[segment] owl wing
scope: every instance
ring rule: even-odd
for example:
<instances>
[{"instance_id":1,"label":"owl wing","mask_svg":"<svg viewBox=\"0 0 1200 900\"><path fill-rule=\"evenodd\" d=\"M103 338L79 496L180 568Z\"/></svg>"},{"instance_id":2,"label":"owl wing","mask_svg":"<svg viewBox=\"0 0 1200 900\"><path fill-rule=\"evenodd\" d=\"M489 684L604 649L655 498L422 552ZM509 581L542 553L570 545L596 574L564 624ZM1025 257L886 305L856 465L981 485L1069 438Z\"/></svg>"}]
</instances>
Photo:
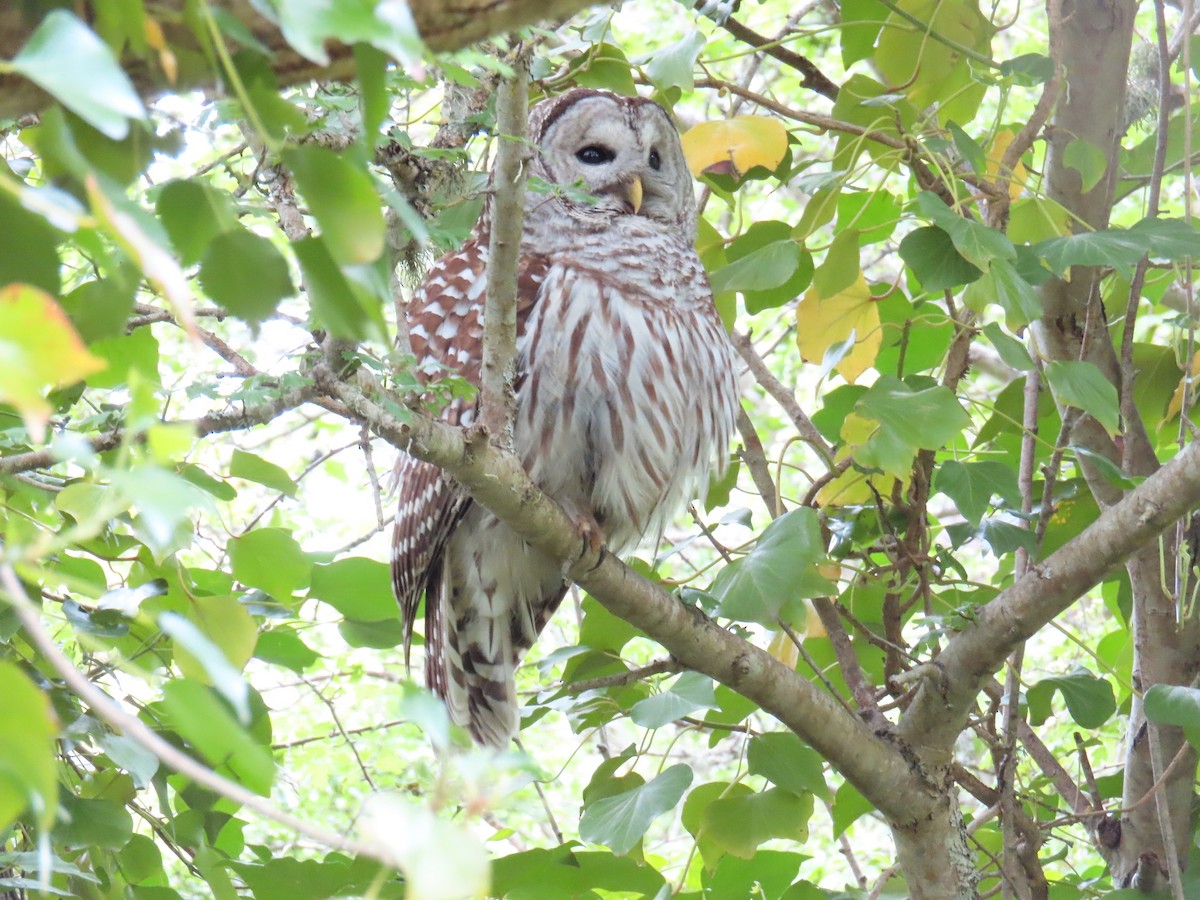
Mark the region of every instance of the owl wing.
<instances>
[{"instance_id":1,"label":"owl wing","mask_svg":"<svg viewBox=\"0 0 1200 900\"><path fill-rule=\"evenodd\" d=\"M426 596L426 681L442 697L446 692L442 619L445 602L441 596L443 560L446 544L473 501L441 468L402 453L397 463L399 501L394 525L391 564L393 589L402 612L406 668L409 664L415 619L422 595ZM440 371L450 370L478 388L482 361L483 322L488 262L488 233L484 231L434 265L408 305L410 344L416 358L418 376L425 384L435 380ZM518 330L523 329L548 265L536 255L522 258L518 278ZM447 424L469 426L475 421L477 403L456 398L439 415Z\"/></svg>"}]
</instances>

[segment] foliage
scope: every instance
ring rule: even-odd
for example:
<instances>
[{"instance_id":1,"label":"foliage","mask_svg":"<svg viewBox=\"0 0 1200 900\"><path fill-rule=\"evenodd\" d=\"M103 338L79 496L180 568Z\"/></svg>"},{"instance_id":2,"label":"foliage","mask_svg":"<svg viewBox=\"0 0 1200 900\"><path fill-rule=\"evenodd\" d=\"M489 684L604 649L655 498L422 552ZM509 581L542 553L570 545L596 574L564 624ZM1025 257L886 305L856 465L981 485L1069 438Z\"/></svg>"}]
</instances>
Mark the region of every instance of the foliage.
<instances>
[{"instance_id":1,"label":"foliage","mask_svg":"<svg viewBox=\"0 0 1200 900\"><path fill-rule=\"evenodd\" d=\"M352 46L343 79L282 86L269 49L227 9L200 0L174 21L140 0L98 5L92 21L38 0L25 4L27 33L0 73L38 84L49 102L0 124L0 751L0 890L86 897L760 897L936 896L879 841L897 821L879 786L851 772L857 732L923 750L904 730L938 654L985 621L1025 577L1188 445L1197 365L1190 260L1200 243L1189 217L1190 72L1173 58L1130 72L1177 88L1151 131L1124 115L1119 157L1080 137L1052 151L1044 95L1070 105L1040 12L961 0L849 0L805 9L765 0L718 22L668 0L635 0L520 35L531 58L534 99L578 84L655 97L678 116L704 208L697 245L748 376L738 454L695 512L630 567L799 675L794 716L838 715L845 729L819 735L785 727L737 684L687 670L595 597L577 592L520 673L526 704L518 751L478 751L401 667L401 633L387 573L390 446L313 374L327 363L403 424L425 414L407 354L393 350L397 306L433 255L461 244L477 216L495 136L494 90L514 59L504 48L424 54L404 3L275 4L284 42L319 66ZM1140 549L1150 569L1103 563L1104 532L1088 532L1094 577L1033 626L1002 687L986 673L946 748L945 790L974 859L962 896L1008 887L1017 896L1124 896L1127 857L1189 855L1191 824L1142 846L1108 844L1094 811L1140 804L1168 764L1184 784L1166 802L1189 810L1200 712L1194 687L1195 538L1186 527ZM1149 572L1164 589L1173 638L1133 638ZM1049 182L1053 170L1117 201L1110 220L1093 221ZM1086 317L1049 313L1050 296L1095 279ZM1171 755L1154 761L1122 746L1145 718ZM1055 331L1078 327L1078 353L1062 355ZM1172 20L1171 52L1191 52L1184 24ZM1136 21L1141 34L1156 33L1149 6ZM217 81L203 96L173 86Z\"/></svg>"}]
</instances>

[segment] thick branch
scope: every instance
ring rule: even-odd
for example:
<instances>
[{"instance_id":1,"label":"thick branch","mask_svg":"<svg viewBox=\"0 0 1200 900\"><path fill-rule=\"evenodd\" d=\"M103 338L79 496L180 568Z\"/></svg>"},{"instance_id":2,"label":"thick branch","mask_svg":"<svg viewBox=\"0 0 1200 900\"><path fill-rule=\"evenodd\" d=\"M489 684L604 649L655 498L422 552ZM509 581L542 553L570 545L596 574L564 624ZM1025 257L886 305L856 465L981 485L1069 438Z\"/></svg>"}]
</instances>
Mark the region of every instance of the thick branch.
<instances>
[{"instance_id":1,"label":"thick branch","mask_svg":"<svg viewBox=\"0 0 1200 900\"><path fill-rule=\"evenodd\" d=\"M986 679L999 670L1007 655L1096 584L1114 567L1155 540L1200 501L1200 445L1192 444L1107 511L1085 531L1039 564L979 611L975 623L951 639L935 662L943 677L924 681L914 702L901 721L900 734L917 744L950 747L966 723L967 715Z\"/></svg>"},{"instance_id":2,"label":"thick branch","mask_svg":"<svg viewBox=\"0 0 1200 900\"><path fill-rule=\"evenodd\" d=\"M568 17L596 0L409 0L406 4L427 47L435 52L456 50L496 34L512 31L543 21ZM302 56L286 42L277 25L257 13L253 0L216 0L210 4L226 11L246 27L251 35L271 52L271 65L282 87L311 80L342 80L354 76L355 65L350 46L331 43L326 46L328 62L315 62ZM183 66L175 82L170 84L156 63L128 56L121 61L139 93L148 98L166 92L214 85L213 73L203 68ZM168 44L189 51L179 59L203 59L202 51L184 16L185 0L159 0L154 5L154 17L162 27ZM12 58L27 41L41 16L26 15L24 8L50 9L50 5L6 4L0 5L0 58ZM0 120L39 110L48 104L48 97L29 81L14 75L0 75ZM95 11L105 0L78 0L71 5L75 12L87 21L95 20Z\"/></svg>"},{"instance_id":3,"label":"thick branch","mask_svg":"<svg viewBox=\"0 0 1200 900\"><path fill-rule=\"evenodd\" d=\"M818 750L892 822L906 828L929 816L937 800L929 785L914 771L896 747L880 738L829 696L761 649L726 631L704 615L680 602L660 586L643 579L602 548L598 553L577 537L577 530L564 511L532 483L518 458L478 437L467 439L460 430L417 415L401 423L356 387L339 380L325 367L315 369L318 386L327 393L326 408L367 424L385 440L417 457L445 468L481 504L533 545L567 562L569 576L613 613L631 623L664 646L685 667L702 672L751 699Z\"/></svg>"}]
</instances>

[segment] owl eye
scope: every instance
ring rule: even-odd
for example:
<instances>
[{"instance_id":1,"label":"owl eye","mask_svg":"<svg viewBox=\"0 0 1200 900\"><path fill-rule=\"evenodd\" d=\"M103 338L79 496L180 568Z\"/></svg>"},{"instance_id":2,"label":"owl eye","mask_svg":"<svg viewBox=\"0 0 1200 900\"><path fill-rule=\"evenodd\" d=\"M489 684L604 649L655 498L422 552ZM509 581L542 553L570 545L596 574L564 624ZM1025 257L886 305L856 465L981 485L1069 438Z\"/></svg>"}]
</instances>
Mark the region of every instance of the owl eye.
<instances>
[{"instance_id":1,"label":"owl eye","mask_svg":"<svg viewBox=\"0 0 1200 900\"><path fill-rule=\"evenodd\" d=\"M615 153L608 148L596 145L590 145L583 148L576 153L576 158L581 162L587 165L598 165L610 162L615 159Z\"/></svg>"},{"instance_id":2,"label":"owl eye","mask_svg":"<svg viewBox=\"0 0 1200 900\"><path fill-rule=\"evenodd\" d=\"M656 171L661 168L661 160L659 152L656 148L651 148L648 159L649 166Z\"/></svg>"}]
</instances>

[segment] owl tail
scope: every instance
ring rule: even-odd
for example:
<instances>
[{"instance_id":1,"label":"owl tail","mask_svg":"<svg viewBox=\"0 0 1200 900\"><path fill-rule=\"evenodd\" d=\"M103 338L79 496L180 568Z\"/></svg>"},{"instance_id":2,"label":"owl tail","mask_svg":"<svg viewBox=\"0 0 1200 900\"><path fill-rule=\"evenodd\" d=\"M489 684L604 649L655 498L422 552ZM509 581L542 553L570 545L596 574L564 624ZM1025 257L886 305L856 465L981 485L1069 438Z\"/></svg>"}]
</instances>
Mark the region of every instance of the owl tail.
<instances>
[{"instance_id":1,"label":"owl tail","mask_svg":"<svg viewBox=\"0 0 1200 900\"><path fill-rule=\"evenodd\" d=\"M514 677L517 654L512 647L508 613L494 615L490 604L485 601L445 629L444 660L445 690L440 692L455 723L468 728L477 743L502 749L507 746L519 728L519 708Z\"/></svg>"}]
</instances>

